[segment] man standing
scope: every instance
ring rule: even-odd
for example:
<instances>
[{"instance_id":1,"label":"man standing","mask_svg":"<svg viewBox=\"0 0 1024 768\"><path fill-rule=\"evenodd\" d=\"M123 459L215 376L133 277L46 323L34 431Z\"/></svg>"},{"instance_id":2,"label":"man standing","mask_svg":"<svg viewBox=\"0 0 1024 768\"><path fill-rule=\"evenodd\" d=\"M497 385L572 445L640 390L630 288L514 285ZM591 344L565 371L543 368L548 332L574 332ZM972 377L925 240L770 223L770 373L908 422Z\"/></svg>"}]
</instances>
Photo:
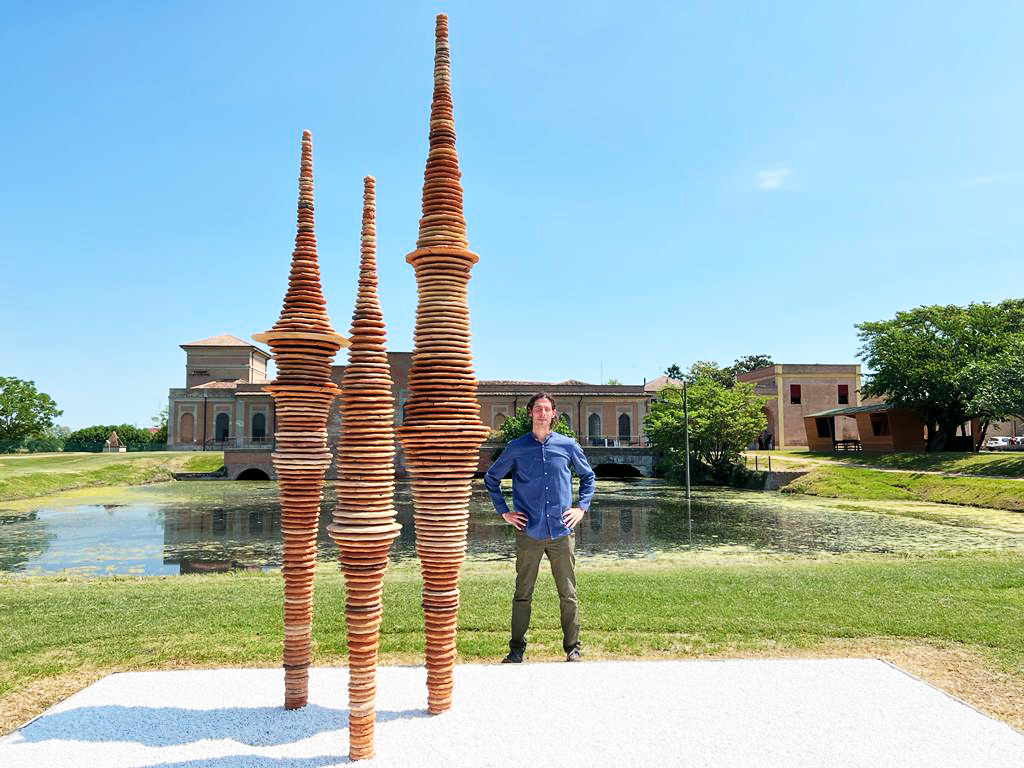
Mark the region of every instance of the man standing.
<instances>
[{"instance_id":1,"label":"man standing","mask_svg":"<svg viewBox=\"0 0 1024 768\"><path fill-rule=\"evenodd\" d=\"M516 529L516 584L512 612L510 650L503 663L523 662L534 587L542 557L547 554L559 596L563 647L568 662L580 661L578 605L576 595L574 529L589 508L594 492L595 476L579 444L575 440L550 430L557 417L556 405L550 394L538 393L528 400L527 411L532 423L532 431L510 442L485 475L485 483L498 513ZM511 512L500 490L500 481L510 470L513 476L513 508ZM578 505L573 507L570 465L574 466L580 479Z\"/></svg>"}]
</instances>

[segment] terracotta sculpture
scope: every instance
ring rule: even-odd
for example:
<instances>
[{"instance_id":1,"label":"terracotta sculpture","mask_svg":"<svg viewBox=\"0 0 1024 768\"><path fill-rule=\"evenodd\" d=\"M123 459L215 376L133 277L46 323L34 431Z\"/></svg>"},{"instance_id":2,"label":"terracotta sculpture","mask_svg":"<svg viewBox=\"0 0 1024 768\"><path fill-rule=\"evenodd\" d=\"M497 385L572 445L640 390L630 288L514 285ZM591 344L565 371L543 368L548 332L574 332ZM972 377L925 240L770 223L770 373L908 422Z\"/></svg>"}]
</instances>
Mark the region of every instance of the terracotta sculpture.
<instances>
[{"instance_id":1,"label":"terracotta sculpture","mask_svg":"<svg viewBox=\"0 0 1024 768\"><path fill-rule=\"evenodd\" d=\"M428 708L431 713L441 713L451 707L456 625L459 600L458 578L465 553L471 479L478 466L479 446L490 431L480 421L471 357L467 296L469 273L478 256L468 251L450 89L450 66L446 15L437 15L434 84L427 160L417 248L406 257L415 270L419 298L409 381L410 394L398 432L412 488L417 549L424 579L423 604L425 622Z\"/></svg>"},{"instance_id":2,"label":"terracotta sculpture","mask_svg":"<svg viewBox=\"0 0 1024 768\"><path fill-rule=\"evenodd\" d=\"M377 297L377 280L375 256L374 178L364 178L364 199L358 291L350 334L349 363L344 372L340 399L341 429L338 445L336 494L337 503L329 533L338 546L340 564L346 580L347 597L345 606L349 660L349 756L353 761L374 756L375 676L382 609L382 580L388 564L388 549L402 526L395 522L394 495L394 407L390 371L387 358L385 328Z\"/></svg>"},{"instance_id":3,"label":"terracotta sculpture","mask_svg":"<svg viewBox=\"0 0 1024 768\"><path fill-rule=\"evenodd\" d=\"M263 388L274 397L276 420L276 449L272 455L281 499L282 565L284 580L284 629L285 709L295 709L306 705L310 656L316 540L324 474L332 459L327 447L326 419L338 389L329 376L336 351L349 343L331 329L321 289L314 229L314 219L311 133L303 132L299 185L298 222L288 287L279 319L270 331L253 335L254 340L269 344L277 369L277 379Z\"/></svg>"}]
</instances>

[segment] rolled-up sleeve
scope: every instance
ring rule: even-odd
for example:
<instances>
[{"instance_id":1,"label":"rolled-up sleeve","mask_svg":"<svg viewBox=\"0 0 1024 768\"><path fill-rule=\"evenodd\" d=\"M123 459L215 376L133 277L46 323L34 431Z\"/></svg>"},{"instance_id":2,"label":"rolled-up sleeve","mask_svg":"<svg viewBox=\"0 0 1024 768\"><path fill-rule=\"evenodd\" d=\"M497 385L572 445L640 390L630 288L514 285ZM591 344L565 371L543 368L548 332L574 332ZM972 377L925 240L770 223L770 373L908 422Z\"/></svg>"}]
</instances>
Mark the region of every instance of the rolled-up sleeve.
<instances>
[{"instance_id":1,"label":"rolled-up sleeve","mask_svg":"<svg viewBox=\"0 0 1024 768\"><path fill-rule=\"evenodd\" d=\"M490 495L497 514L502 515L509 512L509 508L501 490L501 480L513 466L515 458L514 448L507 444L502 453L485 474L484 483Z\"/></svg>"},{"instance_id":2,"label":"rolled-up sleeve","mask_svg":"<svg viewBox=\"0 0 1024 768\"><path fill-rule=\"evenodd\" d=\"M588 510L594 495L595 487L595 474L578 442L574 442L571 455L572 461L580 480L579 487L579 497L577 506L581 509Z\"/></svg>"}]
</instances>

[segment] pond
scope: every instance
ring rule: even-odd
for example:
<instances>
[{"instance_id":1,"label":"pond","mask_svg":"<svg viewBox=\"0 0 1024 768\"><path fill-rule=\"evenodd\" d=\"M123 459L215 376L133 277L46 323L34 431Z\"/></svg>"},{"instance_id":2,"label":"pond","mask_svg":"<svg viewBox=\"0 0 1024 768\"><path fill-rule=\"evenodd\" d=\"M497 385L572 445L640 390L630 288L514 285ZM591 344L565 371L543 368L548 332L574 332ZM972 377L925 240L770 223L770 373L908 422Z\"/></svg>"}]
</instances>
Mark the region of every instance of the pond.
<instances>
[{"instance_id":1,"label":"pond","mask_svg":"<svg viewBox=\"0 0 1024 768\"><path fill-rule=\"evenodd\" d=\"M670 555L688 557L733 557L745 554L819 557L826 554L865 553L919 555L970 550L1024 550L1024 514L922 503L836 500L775 493L697 488L689 505L680 488L661 481L647 479L632 481L600 480L593 506L576 531L579 557L650 558ZM82 574L171 574L279 567L281 548L276 484L265 482L205 482L195 481L133 487L87 489L39 499L0 503L0 572L65 571ZM471 559L512 559L514 547L512 529L496 516L481 481L474 481L468 544ZM391 550L395 559L415 557L415 540L409 483L399 482L395 498L403 531ZM336 550L326 531L333 505L333 490L328 486L321 514L318 558L333 561Z\"/></svg>"}]
</instances>

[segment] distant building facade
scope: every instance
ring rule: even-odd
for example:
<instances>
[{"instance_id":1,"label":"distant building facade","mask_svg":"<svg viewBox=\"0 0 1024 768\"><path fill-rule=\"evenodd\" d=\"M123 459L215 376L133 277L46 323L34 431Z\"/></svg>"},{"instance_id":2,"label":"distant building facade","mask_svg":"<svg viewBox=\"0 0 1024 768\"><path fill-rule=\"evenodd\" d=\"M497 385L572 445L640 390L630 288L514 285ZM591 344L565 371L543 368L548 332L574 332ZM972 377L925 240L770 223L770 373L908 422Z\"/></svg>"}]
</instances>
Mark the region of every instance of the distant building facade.
<instances>
[{"instance_id":1,"label":"distant building facade","mask_svg":"<svg viewBox=\"0 0 1024 768\"><path fill-rule=\"evenodd\" d=\"M767 431L775 448L807 447L808 442L804 424L804 416L843 406L857 406L874 401L868 400L862 401L860 394L861 378L860 366L855 364L775 364L737 375L737 380L754 384L754 393L768 397L764 411L768 421ZM853 420L842 419L836 422L836 440L857 439L858 435Z\"/></svg>"},{"instance_id":2,"label":"distant building facade","mask_svg":"<svg viewBox=\"0 0 1024 768\"><path fill-rule=\"evenodd\" d=\"M270 355L257 346L226 334L181 344L186 353L185 388L170 388L168 404L168 448L172 450L222 450L225 446L240 447L249 444L259 447L271 445L274 430L272 398L261 388L267 381L267 365Z\"/></svg>"},{"instance_id":3,"label":"distant building facade","mask_svg":"<svg viewBox=\"0 0 1024 768\"><path fill-rule=\"evenodd\" d=\"M228 475L233 479L246 472L275 477L270 456L275 428L273 399L262 387L268 383L267 363L271 356L261 348L230 335L224 334L180 345L186 353L186 387L169 389L168 418L168 448L172 450L224 450ZM525 407L530 396L541 390L549 392L580 441L587 448L640 451L646 447L643 419L656 392L639 385L598 385L573 380L557 383L521 381L479 381L478 392L482 421L494 430L518 408ZM395 425L401 424L405 405L410 395L408 383L412 352L388 352L395 402ZM333 456L341 428L340 411L335 406L328 419L328 444ZM654 466L639 455L603 457L609 461L635 464L644 460L644 474ZM340 385L345 365L333 366L331 378ZM488 463L492 446L481 451L481 465ZM336 475L332 464L327 477Z\"/></svg>"},{"instance_id":4,"label":"distant building facade","mask_svg":"<svg viewBox=\"0 0 1024 768\"><path fill-rule=\"evenodd\" d=\"M541 391L547 392L555 399L558 411L576 434L579 441L583 446L604 447L641 447L647 445L643 422L654 394L640 385L598 385L572 380L556 383L532 381L492 381L479 381L477 395L483 420L494 431L519 408L524 408L532 395Z\"/></svg>"}]
</instances>

